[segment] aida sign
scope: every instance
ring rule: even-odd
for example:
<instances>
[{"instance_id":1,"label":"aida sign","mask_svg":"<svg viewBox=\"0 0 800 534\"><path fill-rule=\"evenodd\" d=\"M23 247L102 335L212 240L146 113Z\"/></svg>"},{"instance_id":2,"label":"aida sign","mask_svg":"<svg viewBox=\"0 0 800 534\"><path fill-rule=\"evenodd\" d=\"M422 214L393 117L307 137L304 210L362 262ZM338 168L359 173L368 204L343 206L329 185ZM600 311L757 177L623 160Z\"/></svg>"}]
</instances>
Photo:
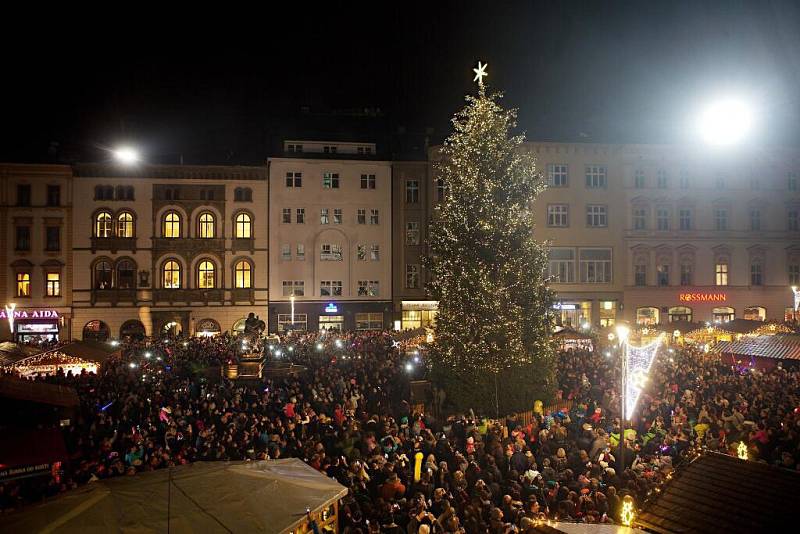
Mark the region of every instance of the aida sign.
<instances>
[{"instance_id":1,"label":"aida sign","mask_svg":"<svg viewBox=\"0 0 800 534\"><path fill-rule=\"evenodd\" d=\"M727 302L727 294L723 293L679 293L679 302Z\"/></svg>"},{"instance_id":2,"label":"aida sign","mask_svg":"<svg viewBox=\"0 0 800 534\"><path fill-rule=\"evenodd\" d=\"M0 310L0 319L8 319L10 313L13 319L58 319L59 317L57 310L51 309L18 310L7 307L5 310Z\"/></svg>"}]
</instances>

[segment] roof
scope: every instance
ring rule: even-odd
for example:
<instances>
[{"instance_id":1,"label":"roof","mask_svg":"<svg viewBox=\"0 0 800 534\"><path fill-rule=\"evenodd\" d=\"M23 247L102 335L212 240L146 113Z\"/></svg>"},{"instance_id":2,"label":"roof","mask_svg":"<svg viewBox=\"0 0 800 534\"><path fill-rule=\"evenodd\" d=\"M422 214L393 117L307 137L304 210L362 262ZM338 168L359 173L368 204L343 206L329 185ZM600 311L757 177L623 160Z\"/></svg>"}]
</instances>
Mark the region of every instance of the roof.
<instances>
[{"instance_id":1,"label":"roof","mask_svg":"<svg viewBox=\"0 0 800 534\"><path fill-rule=\"evenodd\" d=\"M261 166L185 165L139 165L135 167L126 167L114 164L98 163L80 163L73 166L75 177L122 178L170 179L242 180L267 180L267 165Z\"/></svg>"},{"instance_id":2,"label":"roof","mask_svg":"<svg viewBox=\"0 0 800 534\"><path fill-rule=\"evenodd\" d=\"M76 341L56 348L41 354L43 358L46 354L52 354L61 353L66 355L101 364L105 362L110 357L121 349L112 347L107 343L92 341Z\"/></svg>"},{"instance_id":3,"label":"roof","mask_svg":"<svg viewBox=\"0 0 800 534\"><path fill-rule=\"evenodd\" d=\"M591 340L594 338L589 334L583 333L569 328L565 328L553 334L555 336L562 337L568 339L584 339Z\"/></svg>"},{"instance_id":4,"label":"roof","mask_svg":"<svg viewBox=\"0 0 800 534\"><path fill-rule=\"evenodd\" d=\"M66 407L73 407L78 406L80 402L76 391L72 388L64 386L9 377L0 378L0 398L17 400Z\"/></svg>"},{"instance_id":5,"label":"roof","mask_svg":"<svg viewBox=\"0 0 800 534\"><path fill-rule=\"evenodd\" d=\"M347 489L297 458L250 462L201 462L124 477L117 477L90 484L47 502L26 508L3 517L3 533L54 531L63 532L200 532L205 533L228 532L285 532L304 522L307 510L318 512L347 494Z\"/></svg>"},{"instance_id":6,"label":"roof","mask_svg":"<svg viewBox=\"0 0 800 534\"><path fill-rule=\"evenodd\" d=\"M663 492L643 505L635 522L639 526L657 533L703 533L708 534L738 532L754 533L788 531L796 521L797 496L800 492L800 473L782 469L757 462L742 460L735 457L714 453L706 453L684 468L676 472L674 479L665 486Z\"/></svg>"},{"instance_id":7,"label":"roof","mask_svg":"<svg viewBox=\"0 0 800 534\"><path fill-rule=\"evenodd\" d=\"M698 323L687 321L675 321L673 322L661 323L655 326L656 329L671 333L676 330L680 331L682 335L694 330L705 327L705 323Z\"/></svg>"},{"instance_id":8,"label":"roof","mask_svg":"<svg viewBox=\"0 0 800 534\"><path fill-rule=\"evenodd\" d=\"M6 471L15 467L34 466L68 460L68 455L60 429L50 429L38 429L34 430L18 429L11 430L0 442L0 479L8 477L15 478L15 474Z\"/></svg>"},{"instance_id":9,"label":"roof","mask_svg":"<svg viewBox=\"0 0 800 534\"><path fill-rule=\"evenodd\" d=\"M38 353L41 352L39 349L11 342L2 342L0 345L0 366L10 365L18 361Z\"/></svg>"},{"instance_id":10,"label":"roof","mask_svg":"<svg viewBox=\"0 0 800 534\"><path fill-rule=\"evenodd\" d=\"M783 359L800 360L800 335L782 334L776 335L766 335L742 338L740 341L722 342L718 343L713 349L716 353L727 354L738 356L771 358L772 359Z\"/></svg>"}]
</instances>

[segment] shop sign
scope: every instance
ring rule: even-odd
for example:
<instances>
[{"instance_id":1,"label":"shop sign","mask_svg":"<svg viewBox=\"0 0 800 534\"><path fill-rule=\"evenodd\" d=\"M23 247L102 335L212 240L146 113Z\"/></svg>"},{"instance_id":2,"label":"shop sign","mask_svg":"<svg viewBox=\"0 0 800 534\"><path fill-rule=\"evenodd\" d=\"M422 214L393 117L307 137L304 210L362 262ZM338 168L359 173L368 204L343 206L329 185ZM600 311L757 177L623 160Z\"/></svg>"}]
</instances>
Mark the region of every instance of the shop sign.
<instances>
[{"instance_id":1,"label":"shop sign","mask_svg":"<svg viewBox=\"0 0 800 534\"><path fill-rule=\"evenodd\" d=\"M323 310L327 313L336 313L338 312L338 308L336 304L332 303L328 303Z\"/></svg>"},{"instance_id":2,"label":"shop sign","mask_svg":"<svg viewBox=\"0 0 800 534\"><path fill-rule=\"evenodd\" d=\"M552 306L553 309L558 310L575 310L576 308L576 304L567 304L557 303Z\"/></svg>"},{"instance_id":3,"label":"shop sign","mask_svg":"<svg viewBox=\"0 0 800 534\"><path fill-rule=\"evenodd\" d=\"M16 467L0 470L0 480L6 481L16 479L40 475L50 472L52 465L53 464L47 463L40 464Z\"/></svg>"},{"instance_id":4,"label":"shop sign","mask_svg":"<svg viewBox=\"0 0 800 534\"><path fill-rule=\"evenodd\" d=\"M51 309L35 309L30 311L26 310L12 310L7 307L6 310L0 311L0 319L7 319L10 313L14 319L58 319L59 317L57 310Z\"/></svg>"},{"instance_id":5,"label":"shop sign","mask_svg":"<svg viewBox=\"0 0 800 534\"><path fill-rule=\"evenodd\" d=\"M679 293L679 302L726 302L728 296L724 293Z\"/></svg>"},{"instance_id":6,"label":"shop sign","mask_svg":"<svg viewBox=\"0 0 800 534\"><path fill-rule=\"evenodd\" d=\"M402 301L402 310L413 311L438 311L438 301Z\"/></svg>"}]
</instances>

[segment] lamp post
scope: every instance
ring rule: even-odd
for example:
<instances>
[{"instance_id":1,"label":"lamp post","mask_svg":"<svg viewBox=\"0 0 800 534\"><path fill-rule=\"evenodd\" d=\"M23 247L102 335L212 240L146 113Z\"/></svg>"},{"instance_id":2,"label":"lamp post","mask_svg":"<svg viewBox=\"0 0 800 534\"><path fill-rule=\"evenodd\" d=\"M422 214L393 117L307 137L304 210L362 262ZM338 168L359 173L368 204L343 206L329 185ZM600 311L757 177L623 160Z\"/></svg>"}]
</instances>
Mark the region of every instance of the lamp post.
<instances>
[{"instance_id":1,"label":"lamp post","mask_svg":"<svg viewBox=\"0 0 800 534\"><path fill-rule=\"evenodd\" d=\"M620 475L624 472L625 460L624 461L625 447L625 431L626 409L627 361L627 339L630 331L628 327L624 325L618 325L616 328L617 336L619 339L621 351L621 378L620 382L621 386L621 406L619 452L619 465L621 470Z\"/></svg>"},{"instance_id":2,"label":"lamp post","mask_svg":"<svg viewBox=\"0 0 800 534\"><path fill-rule=\"evenodd\" d=\"M290 330L294 330L295 310L295 295L291 295L290 298L291 314L290 319L291 325Z\"/></svg>"}]
</instances>

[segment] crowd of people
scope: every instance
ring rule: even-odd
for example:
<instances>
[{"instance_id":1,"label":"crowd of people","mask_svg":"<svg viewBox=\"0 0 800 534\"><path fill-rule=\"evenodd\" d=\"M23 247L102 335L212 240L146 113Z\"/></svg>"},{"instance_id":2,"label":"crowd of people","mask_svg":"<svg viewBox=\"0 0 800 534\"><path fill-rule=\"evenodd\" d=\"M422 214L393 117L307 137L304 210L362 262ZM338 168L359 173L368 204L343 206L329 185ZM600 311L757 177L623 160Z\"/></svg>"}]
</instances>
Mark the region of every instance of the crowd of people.
<instances>
[{"instance_id":1,"label":"crowd of people","mask_svg":"<svg viewBox=\"0 0 800 534\"><path fill-rule=\"evenodd\" d=\"M341 532L465 533L527 531L538 521L617 522L623 496L630 495L639 503L668 478L681 460L702 448L729 453L738 442L746 443L752 458L790 469L800 469L800 372L779 368L764 372L734 367L689 348L662 349L630 428L620 429L617 361L602 351L564 351L558 356L556 408L539 410L530 417L512 414L502 421L490 421L473 412L448 416L419 412L410 404L408 343L396 341L390 332L355 332L351 333L303 333L281 339L280 343L254 339L247 343L231 337L126 341L120 357L105 364L99 374L55 375L37 379L75 387L81 402L79 416L62 430L70 458L59 475L33 482L0 484L0 509L7 510L107 477L130 475L196 461L249 460L296 457L350 489L339 508ZM291 359L307 367L306 373L243 384L220 378L219 366L236 361L243 351L262 350L272 359ZM419 481L413 478L417 452L424 458Z\"/></svg>"}]
</instances>

